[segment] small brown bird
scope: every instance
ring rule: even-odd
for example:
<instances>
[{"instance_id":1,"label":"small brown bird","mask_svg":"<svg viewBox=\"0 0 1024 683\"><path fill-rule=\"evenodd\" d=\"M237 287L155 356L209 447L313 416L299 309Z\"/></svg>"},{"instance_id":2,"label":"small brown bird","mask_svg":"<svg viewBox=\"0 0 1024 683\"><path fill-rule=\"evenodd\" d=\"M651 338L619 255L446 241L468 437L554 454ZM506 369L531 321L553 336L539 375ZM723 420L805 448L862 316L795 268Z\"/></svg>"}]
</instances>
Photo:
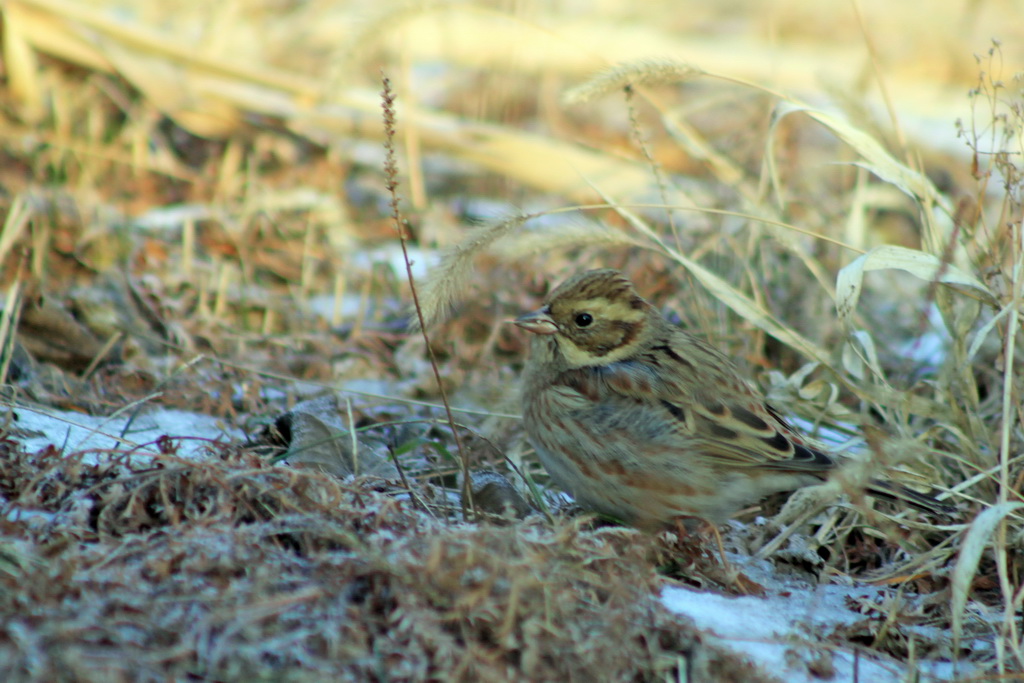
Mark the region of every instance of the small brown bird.
<instances>
[{"instance_id":1,"label":"small brown bird","mask_svg":"<svg viewBox=\"0 0 1024 683\"><path fill-rule=\"evenodd\" d=\"M523 410L527 434L551 478L583 506L626 523L652 530L671 525L682 517L698 517L718 524L765 496L822 482L838 466L835 458L809 443L743 379L731 361L715 348L670 324L652 305L638 295L630 281L615 269L591 270L572 277L550 293L541 309L518 318L515 324L534 334L524 377ZM934 512L948 512L949 508L927 496L887 482L871 482L868 492Z\"/></svg>"}]
</instances>

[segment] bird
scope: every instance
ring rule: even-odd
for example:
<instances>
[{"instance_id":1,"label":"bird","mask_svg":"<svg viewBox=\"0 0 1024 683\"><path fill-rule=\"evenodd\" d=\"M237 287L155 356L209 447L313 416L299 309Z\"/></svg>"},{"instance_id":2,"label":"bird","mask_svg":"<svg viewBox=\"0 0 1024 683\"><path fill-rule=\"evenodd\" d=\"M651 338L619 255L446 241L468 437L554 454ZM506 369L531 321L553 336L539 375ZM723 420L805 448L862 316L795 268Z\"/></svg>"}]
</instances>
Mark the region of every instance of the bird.
<instances>
[{"instance_id":1,"label":"bird","mask_svg":"<svg viewBox=\"0 0 1024 683\"><path fill-rule=\"evenodd\" d=\"M717 526L769 495L821 483L841 464L837 457L804 436L749 383L729 357L707 342L676 327L637 292L633 283L617 269L596 269L574 275L550 292L540 309L518 317L512 322L533 335L522 379L522 408L525 433L550 477L582 507L627 524L654 531L694 518ZM866 492L902 502L935 514L948 514L952 509L931 497L890 482L872 480Z\"/></svg>"}]
</instances>

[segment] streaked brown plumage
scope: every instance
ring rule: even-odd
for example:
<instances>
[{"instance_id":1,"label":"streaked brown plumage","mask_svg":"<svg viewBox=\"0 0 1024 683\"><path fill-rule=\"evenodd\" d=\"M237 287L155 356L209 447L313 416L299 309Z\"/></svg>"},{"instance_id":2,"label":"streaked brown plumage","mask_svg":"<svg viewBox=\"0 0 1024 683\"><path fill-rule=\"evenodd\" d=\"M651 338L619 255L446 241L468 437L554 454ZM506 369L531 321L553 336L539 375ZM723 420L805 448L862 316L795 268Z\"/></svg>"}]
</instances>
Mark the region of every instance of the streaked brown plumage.
<instances>
[{"instance_id":1,"label":"streaked brown plumage","mask_svg":"<svg viewBox=\"0 0 1024 683\"><path fill-rule=\"evenodd\" d=\"M657 529L681 517L700 517L718 524L766 495L822 482L836 466L835 459L807 441L747 383L727 357L705 342L671 325L655 308L637 294L631 282L616 270L592 270L572 277L550 293L541 309L516 319L516 324L534 334L523 386L524 423L529 437L549 475L583 506L641 528ZM945 511L944 506L930 498L887 482L873 482L868 491L933 511Z\"/></svg>"}]
</instances>

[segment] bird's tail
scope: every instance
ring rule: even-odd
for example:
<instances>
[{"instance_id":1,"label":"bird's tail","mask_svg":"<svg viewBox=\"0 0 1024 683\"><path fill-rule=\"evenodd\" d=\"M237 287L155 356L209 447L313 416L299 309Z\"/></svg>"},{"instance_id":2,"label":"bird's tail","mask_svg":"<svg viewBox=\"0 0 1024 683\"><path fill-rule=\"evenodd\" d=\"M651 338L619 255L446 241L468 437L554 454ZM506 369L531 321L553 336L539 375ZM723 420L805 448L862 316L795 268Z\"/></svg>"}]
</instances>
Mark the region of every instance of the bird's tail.
<instances>
[{"instance_id":1,"label":"bird's tail","mask_svg":"<svg viewBox=\"0 0 1024 683\"><path fill-rule=\"evenodd\" d=\"M948 505L939 501L930 495L924 494L895 483L886 481L874 480L867 487L867 493L895 502L904 502L922 511L937 515L949 516L955 514L957 510L954 506Z\"/></svg>"}]
</instances>

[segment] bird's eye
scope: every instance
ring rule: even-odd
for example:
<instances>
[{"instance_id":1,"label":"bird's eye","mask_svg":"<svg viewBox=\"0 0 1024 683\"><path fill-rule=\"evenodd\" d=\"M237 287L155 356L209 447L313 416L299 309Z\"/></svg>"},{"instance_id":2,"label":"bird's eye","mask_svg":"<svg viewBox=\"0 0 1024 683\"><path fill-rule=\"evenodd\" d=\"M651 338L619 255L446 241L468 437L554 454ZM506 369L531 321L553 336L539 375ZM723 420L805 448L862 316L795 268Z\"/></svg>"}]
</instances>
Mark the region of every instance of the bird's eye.
<instances>
[{"instance_id":1,"label":"bird's eye","mask_svg":"<svg viewBox=\"0 0 1024 683\"><path fill-rule=\"evenodd\" d=\"M593 316L588 313L584 312L576 315L575 320L575 324L579 327L586 327L590 325L593 321Z\"/></svg>"}]
</instances>

